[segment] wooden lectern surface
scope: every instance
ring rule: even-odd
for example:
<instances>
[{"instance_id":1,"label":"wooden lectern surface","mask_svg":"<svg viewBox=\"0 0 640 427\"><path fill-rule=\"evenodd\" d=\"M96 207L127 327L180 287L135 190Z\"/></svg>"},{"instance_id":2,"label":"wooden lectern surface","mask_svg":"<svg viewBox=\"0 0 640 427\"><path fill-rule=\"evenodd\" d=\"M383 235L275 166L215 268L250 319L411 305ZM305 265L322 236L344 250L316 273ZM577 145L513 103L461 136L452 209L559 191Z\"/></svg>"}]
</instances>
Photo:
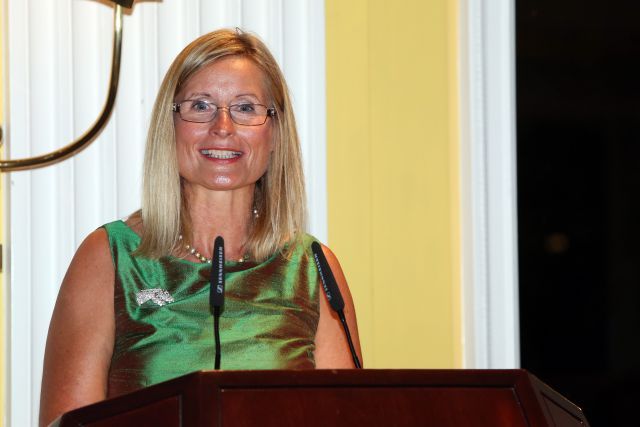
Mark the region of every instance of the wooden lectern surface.
<instances>
[{"instance_id":1,"label":"wooden lectern surface","mask_svg":"<svg viewBox=\"0 0 640 427\"><path fill-rule=\"evenodd\" d=\"M464 370L317 370L313 371L239 371L199 372L64 414L60 425L65 426L238 426L376 426L501 427L566 427L589 426L581 410L524 370L479 371Z\"/></svg>"}]
</instances>

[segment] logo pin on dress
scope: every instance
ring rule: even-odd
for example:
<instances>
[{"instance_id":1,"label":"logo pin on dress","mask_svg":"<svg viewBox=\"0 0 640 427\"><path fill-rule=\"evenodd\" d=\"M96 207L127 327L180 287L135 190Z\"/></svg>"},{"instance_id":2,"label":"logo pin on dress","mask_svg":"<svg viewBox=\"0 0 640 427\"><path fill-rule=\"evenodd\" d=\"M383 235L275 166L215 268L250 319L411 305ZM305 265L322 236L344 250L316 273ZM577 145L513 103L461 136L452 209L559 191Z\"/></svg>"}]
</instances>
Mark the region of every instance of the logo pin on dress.
<instances>
[{"instance_id":1,"label":"logo pin on dress","mask_svg":"<svg viewBox=\"0 0 640 427\"><path fill-rule=\"evenodd\" d=\"M139 306L150 300L157 305L162 306L174 302L174 298L166 290L157 288L147 289L140 291L136 293L136 300Z\"/></svg>"}]
</instances>

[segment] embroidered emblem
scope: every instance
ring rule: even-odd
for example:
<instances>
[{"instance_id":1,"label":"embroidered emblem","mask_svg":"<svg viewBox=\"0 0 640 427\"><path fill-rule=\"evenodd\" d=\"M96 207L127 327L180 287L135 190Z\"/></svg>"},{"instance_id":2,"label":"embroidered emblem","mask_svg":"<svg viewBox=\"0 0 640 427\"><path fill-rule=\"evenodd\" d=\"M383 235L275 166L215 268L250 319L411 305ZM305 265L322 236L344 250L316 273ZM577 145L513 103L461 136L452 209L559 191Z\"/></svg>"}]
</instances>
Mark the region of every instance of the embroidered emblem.
<instances>
[{"instance_id":1,"label":"embroidered emblem","mask_svg":"<svg viewBox=\"0 0 640 427\"><path fill-rule=\"evenodd\" d=\"M139 306L150 300L158 306L162 306L168 303L174 302L174 298L164 289L152 288L154 289L147 289L140 291L136 293L136 300Z\"/></svg>"}]
</instances>

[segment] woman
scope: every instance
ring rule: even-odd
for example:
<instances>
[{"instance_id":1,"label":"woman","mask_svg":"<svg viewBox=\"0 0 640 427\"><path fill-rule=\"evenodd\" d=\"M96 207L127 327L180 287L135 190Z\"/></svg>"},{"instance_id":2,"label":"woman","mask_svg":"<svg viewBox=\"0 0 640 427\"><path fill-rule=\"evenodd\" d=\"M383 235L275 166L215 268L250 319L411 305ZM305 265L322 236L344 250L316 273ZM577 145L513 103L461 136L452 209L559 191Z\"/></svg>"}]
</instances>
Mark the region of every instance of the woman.
<instances>
[{"instance_id":1,"label":"woman","mask_svg":"<svg viewBox=\"0 0 640 427\"><path fill-rule=\"evenodd\" d=\"M276 62L263 43L246 33L221 30L199 37L179 54L164 78L153 111L145 155L142 209L125 221L112 222L90 234L77 251L62 284L50 326L44 365L40 421L45 425L66 411L198 370L214 368L213 320L208 307L210 260L215 236L223 236L227 261L225 303L221 319L222 369L285 369L354 367L343 330L318 287L318 275L308 249L314 239L304 233L304 191L299 144L287 86ZM360 353L353 303L337 259L323 246L346 302L345 313L357 349Z\"/></svg>"}]
</instances>

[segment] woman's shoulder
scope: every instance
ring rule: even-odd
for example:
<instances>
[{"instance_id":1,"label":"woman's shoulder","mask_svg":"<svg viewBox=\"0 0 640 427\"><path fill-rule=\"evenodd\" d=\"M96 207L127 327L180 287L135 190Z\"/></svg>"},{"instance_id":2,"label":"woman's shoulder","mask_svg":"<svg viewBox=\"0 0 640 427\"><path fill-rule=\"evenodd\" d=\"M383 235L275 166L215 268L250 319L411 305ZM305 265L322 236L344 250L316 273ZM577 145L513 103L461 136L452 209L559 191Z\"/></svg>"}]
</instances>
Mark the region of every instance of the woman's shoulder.
<instances>
[{"instance_id":1,"label":"woman's shoulder","mask_svg":"<svg viewBox=\"0 0 640 427\"><path fill-rule=\"evenodd\" d=\"M330 249L319 239L313 235L308 233L302 233L298 239L298 245L304 248L305 252L313 253L312 245L315 243L318 243L325 253L330 253L332 256L333 254Z\"/></svg>"},{"instance_id":2,"label":"woman's shoulder","mask_svg":"<svg viewBox=\"0 0 640 427\"><path fill-rule=\"evenodd\" d=\"M281 253L292 255L292 254L296 253L300 256L308 256L312 254L312 244L315 242L320 242L316 237L305 232L299 234L285 245L281 251Z\"/></svg>"},{"instance_id":3,"label":"woman's shoulder","mask_svg":"<svg viewBox=\"0 0 640 427\"><path fill-rule=\"evenodd\" d=\"M107 249L111 258L115 261L116 258L125 254L132 254L138 248L141 239L140 234L142 230L142 222L139 216L133 215L128 218L117 220L104 224L91 234L88 238L98 238L93 235L99 236L102 235L103 243Z\"/></svg>"},{"instance_id":4,"label":"woman's shoulder","mask_svg":"<svg viewBox=\"0 0 640 427\"><path fill-rule=\"evenodd\" d=\"M136 234L139 236L141 235L143 228L142 223L142 219L139 211L138 211L125 218L119 219L104 224L99 228L106 230L108 234L112 232L114 233L123 232L127 232Z\"/></svg>"},{"instance_id":5,"label":"woman's shoulder","mask_svg":"<svg viewBox=\"0 0 640 427\"><path fill-rule=\"evenodd\" d=\"M104 230L110 241L114 239L120 239L124 238L128 239L139 240L143 230L141 217L140 217L137 212L126 218L116 220L102 225L98 230Z\"/></svg>"},{"instance_id":6,"label":"woman's shoulder","mask_svg":"<svg viewBox=\"0 0 640 427\"><path fill-rule=\"evenodd\" d=\"M96 275L104 276L104 274L112 272L111 252L110 247L109 238L106 230L101 227L90 233L81 243L75 253L63 282L63 284L68 281L72 282L81 281L83 280L74 280L78 278L90 277Z\"/></svg>"},{"instance_id":7,"label":"woman's shoulder","mask_svg":"<svg viewBox=\"0 0 640 427\"><path fill-rule=\"evenodd\" d=\"M76 255L81 257L86 256L92 256L108 254L109 242L107 230L101 227L92 232L86 237L77 250Z\"/></svg>"},{"instance_id":8,"label":"woman's shoulder","mask_svg":"<svg viewBox=\"0 0 640 427\"><path fill-rule=\"evenodd\" d=\"M144 228L140 209L124 220L124 224L132 231L139 236L141 236Z\"/></svg>"},{"instance_id":9,"label":"woman's shoulder","mask_svg":"<svg viewBox=\"0 0 640 427\"><path fill-rule=\"evenodd\" d=\"M307 233L303 233L299 238L299 244L303 251L312 259L316 258L315 253L319 248L329 264L329 265L332 270L335 269L339 270L342 275L342 272L340 264L337 257L332 250L319 239L312 235ZM316 249L314 249L314 243L317 243Z\"/></svg>"},{"instance_id":10,"label":"woman's shoulder","mask_svg":"<svg viewBox=\"0 0 640 427\"><path fill-rule=\"evenodd\" d=\"M319 242L320 244L320 240L313 235L305 232L306 233L302 233L299 237L300 244L304 245L305 247L309 248L313 242Z\"/></svg>"}]
</instances>

